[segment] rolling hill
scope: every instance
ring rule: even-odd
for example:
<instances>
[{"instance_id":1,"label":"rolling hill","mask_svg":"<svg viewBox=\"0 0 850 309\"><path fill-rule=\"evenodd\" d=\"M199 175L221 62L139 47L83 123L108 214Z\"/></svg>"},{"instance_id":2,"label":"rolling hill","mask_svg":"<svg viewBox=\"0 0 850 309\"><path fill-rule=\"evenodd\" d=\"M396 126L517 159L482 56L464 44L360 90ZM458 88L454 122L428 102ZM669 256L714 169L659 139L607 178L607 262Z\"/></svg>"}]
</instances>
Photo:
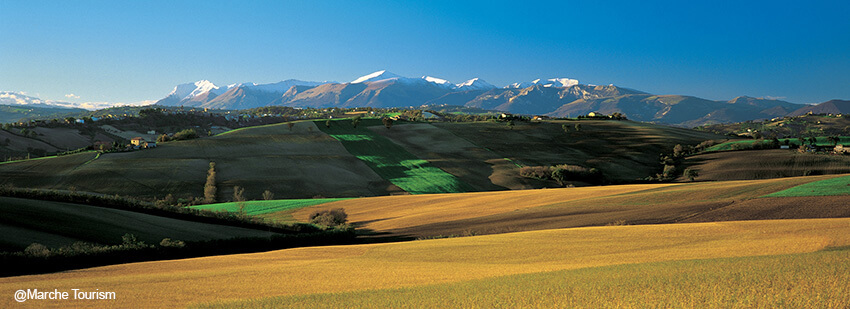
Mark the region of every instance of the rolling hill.
<instances>
[{"instance_id":1,"label":"rolling hill","mask_svg":"<svg viewBox=\"0 0 850 309\"><path fill-rule=\"evenodd\" d=\"M340 141L319 130L316 125L325 126L324 122L298 121L291 130L284 124L245 128L208 138L164 143L155 149L121 153L108 153L95 158L95 153L83 153L53 158L0 165L0 184L48 189L67 189L73 186L78 190L147 198L162 198L169 193L182 199L201 195L209 162L216 162L220 201L229 201L233 186L245 187L248 199L257 199L264 190L270 190L279 198L352 197L396 194L405 192L368 164L368 157L358 158ZM675 144L694 144L721 136L682 129L623 121L582 121L583 131L564 133L561 122L521 123L512 129L498 123L471 123L399 124L388 130L381 126L373 127L381 121L371 119L355 129L347 119L333 122L345 134L378 136L410 153L409 159L419 158L471 186L476 191L552 187L556 183L521 178L518 165L576 164L600 169L611 182L629 182L658 172L657 154L669 152ZM416 160L392 163L403 166ZM421 165L413 164L405 168L414 169Z\"/></svg>"},{"instance_id":2,"label":"rolling hill","mask_svg":"<svg viewBox=\"0 0 850 309\"><path fill-rule=\"evenodd\" d=\"M150 244L158 244L164 237L186 241L201 241L245 237L266 237L274 233L250 229L175 219L122 210L76 204L5 197L0 197L0 211L3 215L0 221L0 229L4 236L0 241L0 251L19 251L33 243L39 243L54 248L69 246L78 241L108 245L120 244L122 235L129 233Z\"/></svg>"}]
</instances>

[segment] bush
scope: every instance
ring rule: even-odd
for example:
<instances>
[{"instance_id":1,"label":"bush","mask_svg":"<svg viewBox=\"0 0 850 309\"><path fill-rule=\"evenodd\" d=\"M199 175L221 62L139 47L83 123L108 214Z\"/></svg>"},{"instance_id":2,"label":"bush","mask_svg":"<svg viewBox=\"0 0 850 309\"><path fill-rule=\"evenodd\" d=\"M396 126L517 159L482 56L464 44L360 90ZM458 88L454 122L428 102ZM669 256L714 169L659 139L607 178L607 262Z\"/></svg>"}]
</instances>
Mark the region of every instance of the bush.
<instances>
[{"instance_id":1,"label":"bush","mask_svg":"<svg viewBox=\"0 0 850 309\"><path fill-rule=\"evenodd\" d=\"M331 227L341 225L347 222L347 215L343 208L335 208L337 209L319 211L313 212L310 216L310 223Z\"/></svg>"},{"instance_id":2,"label":"bush","mask_svg":"<svg viewBox=\"0 0 850 309\"><path fill-rule=\"evenodd\" d=\"M551 168L548 166L528 166L520 168L520 174L522 177L531 178L542 180L550 179L551 175Z\"/></svg>"},{"instance_id":3,"label":"bush","mask_svg":"<svg viewBox=\"0 0 850 309\"><path fill-rule=\"evenodd\" d=\"M46 257L50 255L50 249L48 248L44 245L37 243L31 243L26 249L25 247L24 253L29 256L36 257Z\"/></svg>"},{"instance_id":4,"label":"bush","mask_svg":"<svg viewBox=\"0 0 850 309\"><path fill-rule=\"evenodd\" d=\"M556 165L551 168L551 178L559 183L559 184L564 185L569 181L581 181L591 183L598 183L602 181L602 175L600 171L594 168L590 168L574 165L560 164L562 165Z\"/></svg>"},{"instance_id":5,"label":"bush","mask_svg":"<svg viewBox=\"0 0 850 309\"><path fill-rule=\"evenodd\" d=\"M177 141L182 140L194 139L200 137L195 129L186 129L175 133L172 139Z\"/></svg>"},{"instance_id":6,"label":"bush","mask_svg":"<svg viewBox=\"0 0 850 309\"><path fill-rule=\"evenodd\" d=\"M169 238L165 238L160 242L160 246L165 247L182 248L186 246L185 242L180 240L173 240Z\"/></svg>"}]
</instances>

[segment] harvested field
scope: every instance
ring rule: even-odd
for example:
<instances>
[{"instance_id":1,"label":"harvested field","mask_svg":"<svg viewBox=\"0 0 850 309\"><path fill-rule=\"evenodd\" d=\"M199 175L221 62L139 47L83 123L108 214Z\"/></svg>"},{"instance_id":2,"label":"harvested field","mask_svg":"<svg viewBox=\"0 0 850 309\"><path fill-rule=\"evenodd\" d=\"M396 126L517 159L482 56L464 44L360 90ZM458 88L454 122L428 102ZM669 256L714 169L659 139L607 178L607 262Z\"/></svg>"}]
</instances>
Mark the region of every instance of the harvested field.
<instances>
[{"instance_id":1,"label":"harvested field","mask_svg":"<svg viewBox=\"0 0 850 309\"><path fill-rule=\"evenodd\" d=\"M159 305L169 307L205 303L212 299L230 301L282 296L398 288L457 282L513 275L613 265L683 260L754 256L812 252L831 246L850 246L850 218L830 219L787 220L575 228L385 244L299 248L259 253L116 265L61 273L0 279L0 293L8 295L23 287L47 290L96 289L113 291L118 295L117 300L101 303L108 306L139 307L157 298ZM62 302L46 301L28 301L33 306L91 306L92 302L70 300ZM12 297L0 298L0 305L7 307L13 305Z\"/></svg>"},{"instance_id":2,"label":"harvested field","mask_svg":"<svg viewBox=\"0 0 850 309\"><path fill-rule=\"evenodd\" d=\"M810 182L833 178L837 176L819 176L749 181L708 182L702 183L627 185L515 191L442 195L378 197L343 201L304 208L294 212L293 217L304 222L311 211L334 208L344 208L349 215L349 220L363 228L399 236L420 237L501 233L543 229L609 225L675 223L717 209ZM826 215L812 212L794 218L818 218ZM846 197L847 203L838 207L844 211L850 208L850 197ZM740 220L751 219L742 216ZM734 217L725 220L738 220Z\"/></svg>"},{"instance_id":3,"label":"harvested field","mask_svg":"<svg viewBox=\"0 0 850 309\"><path fill-rule=\"evenodd\" d=\"M705 154L688 157L685 161L684 165L695 169L699 171L698 181L762 179L815 175L836 174L850 173L850 156L830 155L821 154L799 153L794 150L786 150L775 149L771 150L753 150L724 152ZM683 177L678 181L685 181Z\"/></svg>"}]
</instances>

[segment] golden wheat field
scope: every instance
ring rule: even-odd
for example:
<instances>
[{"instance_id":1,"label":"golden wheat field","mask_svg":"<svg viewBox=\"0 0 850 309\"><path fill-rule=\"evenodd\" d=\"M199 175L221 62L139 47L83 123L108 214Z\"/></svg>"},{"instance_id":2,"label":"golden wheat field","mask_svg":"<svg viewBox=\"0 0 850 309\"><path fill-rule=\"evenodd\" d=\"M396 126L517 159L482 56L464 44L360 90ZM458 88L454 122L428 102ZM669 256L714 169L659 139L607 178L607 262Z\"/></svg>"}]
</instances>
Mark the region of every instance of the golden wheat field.
<instances>
[{"instance_id":1,"label":"golden wheat field","mask_svg":"<svg viewBox=\"0 0 850 309\"><path fill-rule=\"evenodd\" d=\"M770 255L811 252L826 248L850 245L850 218L783 220L572 228L397 243L299 248L260 253L126 264L49 274L6 278L0 279L0 293L7 296L20 289L61 290L73 289L111 291L116 293L117 300L85 301L49 301L29 300L23 305L35 307L103 306L136 307L171 307L206 303L211 300L234 301L279 296L410 287L499 277L503 276L613 265L683 260ZM10 296L0 300L1 307L19 306Z\"/></svg>"},{"instance_id":2,"label":"golden wheat field","mask_svg":"<svg viewBox=\"0 0 850 309\"><path fill-rule=\"evenodd\" d=\"M310 214L315 211L336 208L344 208L350 220L360 228L403 235L420 236L440 236L470 234L488 234L532 230L613 224L619 222L626 224L671 223L682 221L733 203L751 199L806 183L837 177L839 175L828 175L777 179L667 184L645 184L490 192L374 197L347 200L265 215L269 219L288 219L293 217L299 221L307 221Z\"/></svg>"}]
</instances>

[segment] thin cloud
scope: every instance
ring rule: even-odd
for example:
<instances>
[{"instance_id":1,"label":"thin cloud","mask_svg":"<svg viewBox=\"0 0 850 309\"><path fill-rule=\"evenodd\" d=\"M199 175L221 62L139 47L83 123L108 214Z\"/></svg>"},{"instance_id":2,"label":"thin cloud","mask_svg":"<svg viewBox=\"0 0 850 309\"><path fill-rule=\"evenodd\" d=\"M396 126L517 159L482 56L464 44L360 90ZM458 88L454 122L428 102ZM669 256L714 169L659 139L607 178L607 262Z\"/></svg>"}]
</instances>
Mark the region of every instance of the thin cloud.
<instances>
[{"instance_id":1,"label":"thin cloud","mask_svg":"<svg viewBox=\"0 0 850 309\"><path fill-rule=\"evenodd\" d=\"M72 93L69 94L64 95L66 96L64 97L69 98L79 99L81 97Z\"/></svg>"},{"instance_id":2,"label":"thin cloud","mask_svg":"<svg viewBox=\"0 0 850 309\"><path fill-rule=\"evenodd\" d=\"M128 103L120 102L87 102L76 104L75 108L77 107L90 110L94 110L120 106L143 106L155 104L157 100L143 100L145 101L132 102Z\"/></svg>"}]
</instances>

